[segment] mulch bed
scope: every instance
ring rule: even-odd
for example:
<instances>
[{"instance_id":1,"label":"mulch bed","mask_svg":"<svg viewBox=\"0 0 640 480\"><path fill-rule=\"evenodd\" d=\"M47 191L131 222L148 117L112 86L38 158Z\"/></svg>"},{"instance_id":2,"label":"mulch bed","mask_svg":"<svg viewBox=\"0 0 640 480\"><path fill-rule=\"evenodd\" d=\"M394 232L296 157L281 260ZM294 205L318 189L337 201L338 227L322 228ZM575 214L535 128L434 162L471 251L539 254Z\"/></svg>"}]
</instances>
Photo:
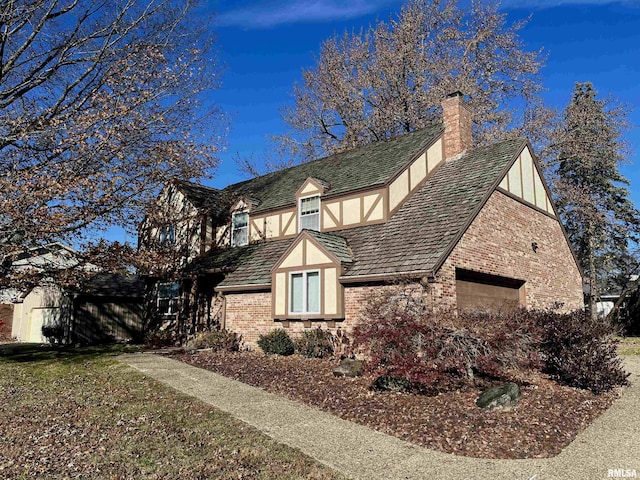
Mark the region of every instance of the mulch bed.
<instances>
[{"instance_id":1,"label":"mulch bed","mask_svg":"<svg viewBox=\"0 0 640 480\"><path fill-rule=\"evenodd\" d=\"M539 374L534 374L522 388L522 396L517 406L511 411L483 411L474 404L480 390L457 391L430 397L406 393L384 392L372 392L369 388L373 379L365 377L353 379L335 378L331 372L335 364L328 360L311 359L298 356L285 357L269 356L256 352L241 352L237 353L200 351L194 354L187 353L171 355L176 359L223 375L309 405L421 446L461 455L484 458L534 458L555 456L619 396L619 390L597 396L588 391L562 386Z\"/></svg>"}]
</instances>

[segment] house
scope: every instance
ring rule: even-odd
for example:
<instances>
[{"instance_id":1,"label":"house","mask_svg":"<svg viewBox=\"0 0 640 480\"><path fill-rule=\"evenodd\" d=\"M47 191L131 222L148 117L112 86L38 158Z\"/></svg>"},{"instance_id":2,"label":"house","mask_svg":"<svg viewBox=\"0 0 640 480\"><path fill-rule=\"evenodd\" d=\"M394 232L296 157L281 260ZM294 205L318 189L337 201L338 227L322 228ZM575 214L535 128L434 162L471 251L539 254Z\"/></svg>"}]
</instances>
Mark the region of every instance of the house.
<instances>
[{"instance_id":1,"label":"house","mask_svg":"<svg viewBox=\"0 0 640 480\"><path fill-rule=\"evenodd\" d=\"M528 140L514 139L476 148L472 147L472 115L459 92L443 100L443 122L418 131L235 184L220 191L179 181L168 185L160 198L180 199L189 205L189 222L198 226L189 237L189 259L180 270L180 294L177 283L164 284L165 291L156 298L161 315L178 315L192 332L215 322L241 334L248 343L255 343L259 335L280 326L295 334L309 327L350 330L354 325L365 300L398 279L423 285L426 299L435 308L540 308L555 307L571 310L583 307L581 273ZM170 210L166 202L157 209Z\"/></svg>"}]
</instances>

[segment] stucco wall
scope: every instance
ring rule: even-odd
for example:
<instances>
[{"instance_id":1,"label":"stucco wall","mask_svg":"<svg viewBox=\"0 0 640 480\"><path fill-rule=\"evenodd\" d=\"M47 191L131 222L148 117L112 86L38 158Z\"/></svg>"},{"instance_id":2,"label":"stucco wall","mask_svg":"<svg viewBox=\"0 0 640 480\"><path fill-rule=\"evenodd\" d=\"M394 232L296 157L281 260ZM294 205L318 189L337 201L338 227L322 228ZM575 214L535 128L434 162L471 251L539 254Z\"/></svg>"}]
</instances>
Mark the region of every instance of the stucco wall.
<instances>
[{"instance_id":1,"label":"stucco wall","mask_svg":"<svg viewBox=\"0 0 640 480\"><path fill-rule=\"evenodd\" d=\"M456 293L455 284L455 271L456 267L525 281L527 308L548 308L560 301L564 310L583 308L582 283L580 274L558 222L554 219L496 190L473 222L436 276L437 283L432 285L432 297L438 305L455 306ZM532 242L537 242L538 250L534 252Z\"/></svg>"}]
</instances>

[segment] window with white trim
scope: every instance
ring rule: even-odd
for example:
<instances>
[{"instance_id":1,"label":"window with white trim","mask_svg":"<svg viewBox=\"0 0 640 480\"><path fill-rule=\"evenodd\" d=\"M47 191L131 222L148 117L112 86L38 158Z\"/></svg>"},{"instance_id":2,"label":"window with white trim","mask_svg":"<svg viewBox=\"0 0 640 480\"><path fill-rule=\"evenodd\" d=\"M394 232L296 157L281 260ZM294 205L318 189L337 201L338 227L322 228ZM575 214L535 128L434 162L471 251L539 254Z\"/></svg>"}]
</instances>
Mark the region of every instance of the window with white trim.
<instances>
[{"instance_id":1,"label":"window with white trim","mask_svg":"<svg viewBox=\"0 0 640 480\"><path fill-rule=\"evenodd\" d=\"M175 281L170 283L162 283L158 284L157 301L157 311L159 315L175 315L177 312L179 296L179 284Z\"/></svg>"},{"instance_id":2,"label":"window with white trim","mask_svg":"<svg viewBox=\"0 0 640 480\"><path fill-rule=\"evenodd\" d=\"M301 198L299 202L300 231L304 229L320 231L320 197L317 195L311 197Z\"/></svg>"},{"instance_id":3,"label":"window with white trim","mask_svg":"<svg viewBox=\"0 0 640 480\"><path fill-rule=\"evenodd\" d=\"M289 292L289 314L320 314L320 275L319 271L310 271L306 272L290 273Z\"/></svg>"},{"instance_id":4,"label":"window with white trim","mask_svg":"<svg viewBox=\"0 0 640 480\"><path fill-rule=\"evenodd\" d=\"M167 224L169 225L164 225L160 227L159 234L159 243L162 245L166 245L170 246L175 245L176 235L176 226L173 224Z\"/></svg>"},{"instance_id":5,"label":"window with white trim","mask_svg":"<svg viewBox=\"0 0 640 480\"><path fill-rule=\"evenodd\" d=\"M239 246L243 246L248 244L248 228L249 216L248 212L237 212L232 214L232 218L231 245L234 247Z\"/></svg>"}]
</instances>

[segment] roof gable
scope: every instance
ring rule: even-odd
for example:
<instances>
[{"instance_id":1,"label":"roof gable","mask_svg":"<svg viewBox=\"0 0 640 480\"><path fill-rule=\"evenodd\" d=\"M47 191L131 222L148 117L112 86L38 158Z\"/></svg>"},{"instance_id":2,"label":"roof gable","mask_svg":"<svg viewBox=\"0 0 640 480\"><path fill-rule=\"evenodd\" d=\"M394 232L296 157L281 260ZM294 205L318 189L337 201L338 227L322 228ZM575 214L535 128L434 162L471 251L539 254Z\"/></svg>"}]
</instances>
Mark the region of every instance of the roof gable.
<instances>
[{"instance_id":1,"label":"roof gable","mask_svg":"<svg viewBox=\"0 0 640 480\"><path fill-rule=\"evenodd\" d=\"M353 259L349 251L346 240L342 237L337 235L309 230L303 230L294 240L287 250L283 254L272 267L272 271L282 267L287 268L296 265L300 265L307 266L312 264L331 263L338 265L345 263L351 263ZM309 244L304 242L310 242L317 251L315 253L316 259L310 261L309 248Z\"/></svg>"},{"instance_id":2,"label":"roof gable","mask_svg":"<svg viewBox=\"0 0 640 480\"><path fill-rule=\"evenodd\" d=\"M347 240L355 255L355 261L345 273L345 277L371 276L414 273L418 272L431 273L437 270L450 249L454 245L481 208L522 149L525 144L524 138L497 143L491 146L478 148L458 159L445 162L405 204L384 224L363 227L341 232Z\"/></svg>"}]
</instances>

